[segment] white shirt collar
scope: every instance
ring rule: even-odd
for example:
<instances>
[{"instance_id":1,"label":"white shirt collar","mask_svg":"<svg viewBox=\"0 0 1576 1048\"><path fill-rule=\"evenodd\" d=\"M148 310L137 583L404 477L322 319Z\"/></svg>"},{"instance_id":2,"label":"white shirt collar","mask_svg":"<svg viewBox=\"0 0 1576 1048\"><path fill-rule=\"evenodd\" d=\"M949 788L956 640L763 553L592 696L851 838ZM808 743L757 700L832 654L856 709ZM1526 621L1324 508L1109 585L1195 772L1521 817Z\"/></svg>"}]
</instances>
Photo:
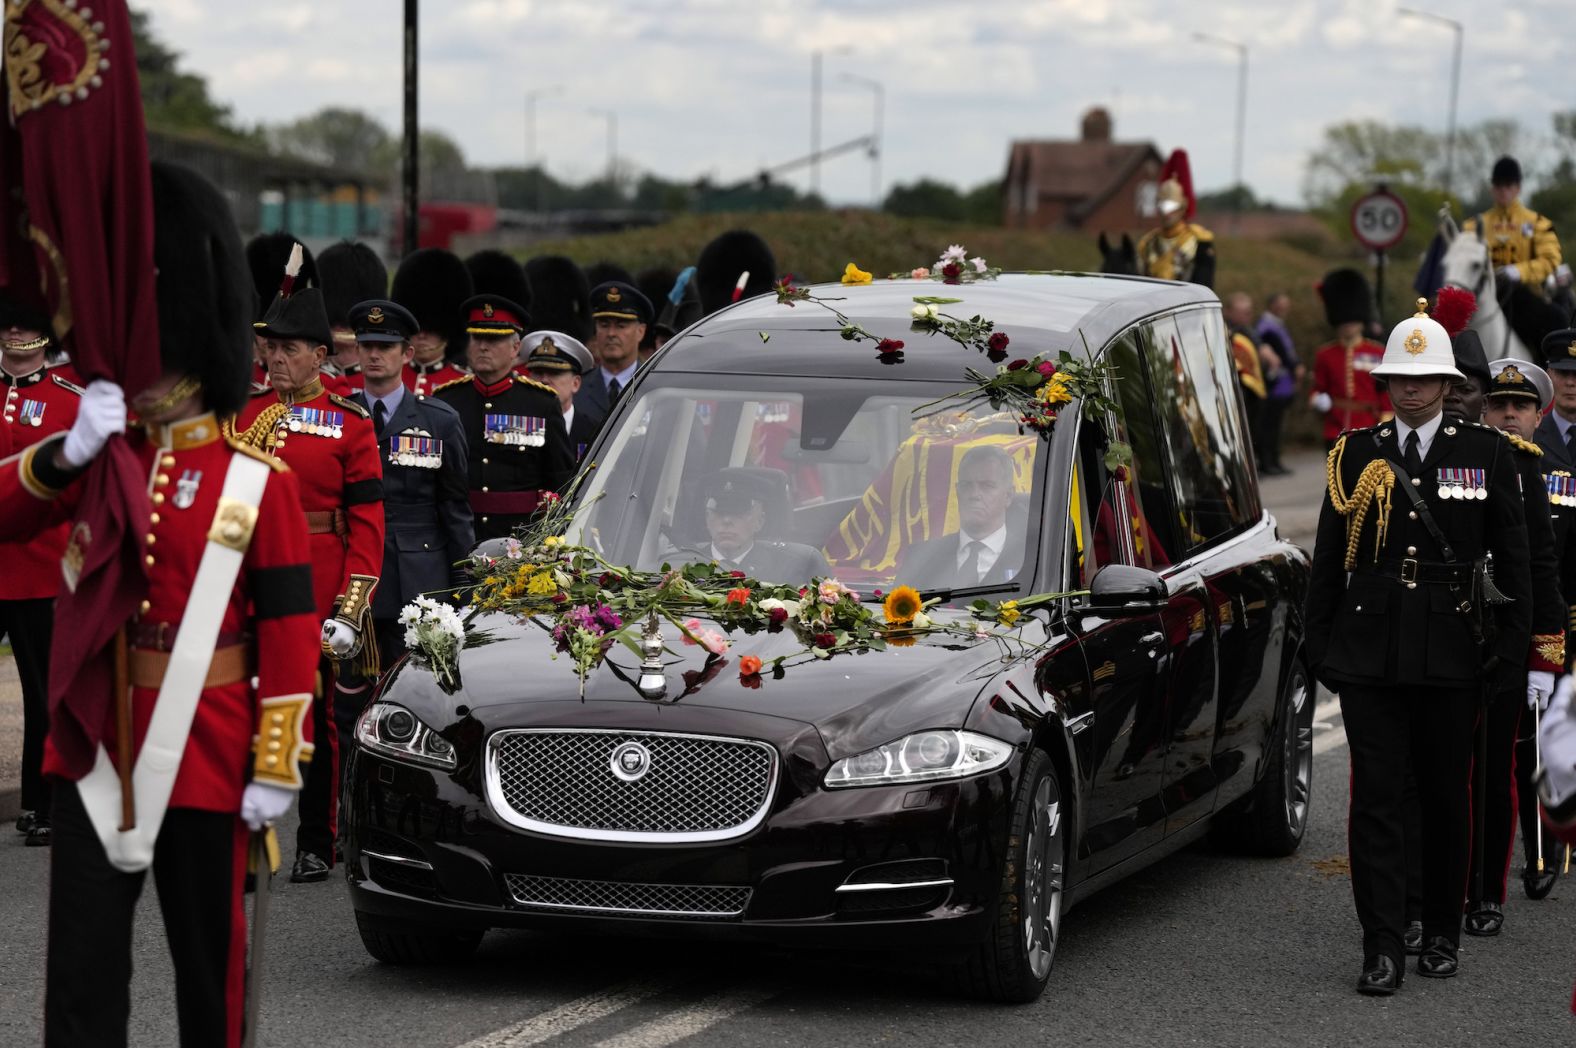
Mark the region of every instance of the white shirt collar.
<instances>
[{"instance_id":1,"label":"white shirt collar","mask_svg":"<svg viewBox=\"0 0 1576 1048\"><path fill-rule=\"evenodd\" d=\"M1441 412L1417 428L1418 440L1418 450L1420 459L1427 456L1433 440L1441 426L1443 421L1443 413ZM1398 446L1404 456L1407 440L1412 428L1396 417Z\"/></svg>"},{"instance_id":2,"label":"white shirt collar","mask_svg":"<svg viewBox=\"0 0 1576 1048\"><path fill-rule=\"evenodd\" d=\"M605 366L600 368L605 387L609 385L613 380L617 380L621 391L627 388L639 366L638 356L635 361L622 371L617 373L610 372Z\"/></svg>"},{"instance_id":3,"label":"white shirt collar","mask_svg":"<svg viewBox=\"0 0 1576 1048\"><path fill-rule=\"evenodd\" d=\"M1550 414L1551 414L1561 435L1562 439L1568 439L1571 427L1576 426L1576 420L1570 420L1563 416L1556 407Z\"/></svg>"},{"instance_id":4,"label":"white shirt collar","mask_svg":"<svg viewBox=\"0 0 1576 1048\"><path fill-rule=\"evenodd\" d=\"M978 541L982 543L985 548L981 551L979 561L982 574L991 566L1000 555L1005 545L1007 534L1006 524L988 535L978 538L961 529L958 533L958 566L962 567L965 557L965 551L971 542Z\"/></svg>"},{"instance_id":5,"label":"white shirt collar","mask_svg":"<svg viewBox=\"0 0 1576 1048\"><path fill-rule=\"evenodd\" d=\"M728 556L721 551L713 544L710 548L712 559L720 563L729 563L740 564L746 558L753 549L753 542L735 556Z\"/></svg>"},{"instance_id":6,"label":"white shirt collar","mask_svg":"<svg viewBox=\"0 0 1576 1048\"><path fill-rule=\"evenodd\" d=\"M570 405L563 413L563 420L566 432L572 427L575 410L572 400Z\"/></svg>"},{"instance_id":7,"label":"white shirt collar","mask_svg":"<svg viewBox=\"0 0 1576 1048\"><path fill-rule=\"evenodd\" d=\"M364 390L370 410L378 401L383 403L390 419L394 416L407 391L403 383L399 383L390 393L380 397L372 395L369 390Z\"/></svg>"}]
</instances>

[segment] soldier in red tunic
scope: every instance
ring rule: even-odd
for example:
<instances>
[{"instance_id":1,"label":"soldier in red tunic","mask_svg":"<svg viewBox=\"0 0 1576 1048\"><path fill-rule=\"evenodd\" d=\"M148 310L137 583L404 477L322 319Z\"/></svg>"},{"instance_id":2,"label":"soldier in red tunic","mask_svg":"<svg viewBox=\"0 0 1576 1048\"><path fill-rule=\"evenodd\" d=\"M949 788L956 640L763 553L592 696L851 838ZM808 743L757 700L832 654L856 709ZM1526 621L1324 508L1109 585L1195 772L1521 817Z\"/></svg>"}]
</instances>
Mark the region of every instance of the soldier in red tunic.
<instances>
[{"instance_id":1,"label":"soldier in red tunic","mask_svg":"<svg viewBox=\"0 0 1576 1048\"><path fill-rule=\"evenodd\" d=\"M1392 417L1388 396L1376 386L1371 372L1382 360L1384 348L1364 337L1363 332L1372 314L1372 296L1366 279L1356 270L1340 269L1327 274L1318 289L1324 302L1327 319L1337 338L1316 350L1310 406L1324 416L1323 433L1327 451L1344 431L1374 426Z\"/></svg>"},{"instance_id":2,"label":"soldier in red tunic","mask_svg":"<svg viewBox=\"0 0 1576 1048\"><path fill-rule=\"evenodd\" d=\"M275 302L258 330L264 338L271 390L253 397L235 424L247 444L262 448L290 466L297 480L309 531L317 612L322 621L325 656L321 663L319 701L312 704L315 757L306 773L292 882L322 881L332 867L337 823L339 740L332 709L336 703L360 709L378 672L377 645L371 639L370 601L380 573L384 539L382 468L370 415L358 403L324 389L319 371L332 337L322 291L307 288Z\"/></svg>"},{"instance_id":3,"label":"soldier in red tunic","mask_svg":"<svg viewBox=\"0 0 1576 1048\"><path fill-rule=\"evenodd\" d=\"M62 524L45 530L29 541L0 544L0 561L6 568L0 575L0 635L8 639L15 657L23 696L23 744L21 778L21 814L16 824L30 846L50 843L50 789L41 772L44 740L48 724L48 657L52 634L53 598L59 587L59 560L66 543L66 527ZM41 312L7 300L0 303L0 387L4 387L3 420L0 424L0 459L9 456L71 427L82 392L72 368L64 363L48 364L46 354L53 344L50 319Z\"/></svg>"},{"instance_id":4,"label":"soldier in red tunic","mask_svg":"<svg viewBox=\"0 0 1576 1048\"><path fill-rule=\"evenodd\" d=\"M220 419L243 406L251 362L250 287L242 247L223 195L189 171L155 163L151 176L163 375L133 404L141 421L126 440L146 470L148 504L131 515L149 521L143 540L144 600L127 626L129 695L103 696L104 721L95 725L57 707L46 746L44 772L55 777L45 1019L47 1045L126 1044L134 914L148 866L153 868L175 973L182 1044L233 1045L240 1043L246 925L241 903L250 838L287 810L301 784L298 761L311 755L305 730L319 641L305 525L293 477L283 464L225 438ZM16 541L73 518L83 492L77 475L127 423L121 388L101 379L89 385L72 429L0 462L0 538ZM117 711L128 701L135 825L121 830L122 789L116 773ZM63 559L64 586L73 587L94 537L75 525ZM75 695L73 711L95 704Z\"/></svg>"},{"instance_id":5,"label":"soldier in red tunic","mask_svg":"<svg viewBox=\"0 0 1576 1048\"><path fill-rule=\"evenodd\" d=\"M412 359L404 366L404 385L419 396L431 395L439 386L470 375L464 364L468 341L461 306L474 293L471 273L456 255L441 248L423 248L409 255L396 271L389 298L409 311L417 320L420 328L410 341L413 351Z\"/></svg>"},{"instance_id":6,"label":"soldier in red tunic","mask_svg":"<svg viewBox=\"0 0 1576 1048\"><path fill-rule=\"evenodd\" d=\"M281 231L258 234L246 243L247 262L252 278L254 294L253 324L254 332L251 381L254 388L259 391L268 386L267 368L263 360L263 337L255 330L262 325L262 318L282 288L287 294L295 285L302 288L318 286L316 263L311 252L301 245L292 233ZM282 284L294 252L296 269L288 272L288 279Z\"/></svg>"}]
</instances>

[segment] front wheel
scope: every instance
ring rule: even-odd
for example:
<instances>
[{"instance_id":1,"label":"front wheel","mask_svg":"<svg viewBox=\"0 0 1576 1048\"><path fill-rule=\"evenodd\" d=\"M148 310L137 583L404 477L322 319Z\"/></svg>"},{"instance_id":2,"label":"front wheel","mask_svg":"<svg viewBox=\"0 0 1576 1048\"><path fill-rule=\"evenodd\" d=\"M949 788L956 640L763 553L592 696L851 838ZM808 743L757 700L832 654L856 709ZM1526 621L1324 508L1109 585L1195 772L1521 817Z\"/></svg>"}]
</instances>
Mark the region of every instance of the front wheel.
<instances>
[{"instance_id":1,"label":"front wheel","mask_svg":"<svg viewBox=\"0 0 1576 1048\"><path fill-rule=\"evenodd\" d=\"M1053 763L1045 752L1033 749L1026 760L1013 810L995 925L987 941L963 967L961 975L972 994L999 1002L1024 1003L1038 999L1048 981L1059 941L1067 851L1067 838L1058 778Z\"/></svg>"}]
</instances>

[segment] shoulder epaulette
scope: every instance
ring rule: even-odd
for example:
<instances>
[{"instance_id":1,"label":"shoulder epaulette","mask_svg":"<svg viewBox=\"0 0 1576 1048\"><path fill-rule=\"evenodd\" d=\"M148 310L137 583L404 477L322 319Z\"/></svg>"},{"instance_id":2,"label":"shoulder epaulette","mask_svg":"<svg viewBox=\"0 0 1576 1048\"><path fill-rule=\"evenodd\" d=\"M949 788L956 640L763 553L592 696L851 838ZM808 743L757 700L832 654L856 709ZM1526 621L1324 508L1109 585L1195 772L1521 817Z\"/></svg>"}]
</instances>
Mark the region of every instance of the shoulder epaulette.
<instances>
[{"instance_id":1,"label":"shoulder epaulette","mask_svg":"<svg viewBox=\"0 0 1576 1048\"><path fill-rule=\"evenodd\" d=\"M275 472L289 472L289 467L284 461L254 447L234 435L233 431L225 434L226 443L238 453L268 464Z\"/></svg>"},{"instance_id":2,"label":"shoulder epaulette","mask_svg":"<svg viewBox=\"0 0 1576 1048\"><path fill-rule=\"evenodd\" d=\"M549 394L556 398L558 394L553 388L542 382L528 377L516 374L515 377L516 382L528 387L532 387Z\"/></svg>"},{"instance_id":3,"label":"shoulder epaulette","mask_svg":"<svg viewBox=\"0 0 1576 1048\"><path fill-rule=\"evenodd\" d=\"M225 419L220 426L222 436L230 446L237 448L245 447L271 459L267 452L272 450L280 423L290 415L290 408L280 402L263 408L244 432L235 429L236 417Z\"/></svg>"},{"instance_id":4,"label":"shoulder epaulette","mask_svg":"<svg viewBox=\"0 0 1576 1048\"><path fill-rule=\"evenodd\" d=\"M330 392L329 398L331 402L365 419L370 419L371 415L369 411L353 400L336 393Z\"/></svg>"},{"instance_id":5,"label":"shoulder epaulette","mask_svg":"<svg viewBox=\"0 0 1576 1048\"><path fill-rule=\"evenodd\" d=\"M1507 434L1509 441L1514 448L1522 452L1539 458L1544 454L1543 449L1534 443L1514 434Z\"/></svg>"},{"instance_id":6,"label":"shoulder epaulette","mask_svg":"<svg viewBox=\"0 0 1576 1048\"><path fill-rule=\"evenodd\" d=\"M449 388L469 383L472 381L471 376L467 375L461 377L455 378L434 387L430 392L434 394Z\"/></svg>"},{"instance_id":7,"label":"shoulder epaulette","mask_svg":"<svg viewBox=\"0 0 1576 1048\"><path fill-rule=\"evenodd\" d=\"M50 375L51 379L58 385L80 396L86 392L83 388L59 375Z\"/></svg>"},{"instance_id":8,"label":"shoulder epaulette","mask_svg":"<svg viewBox=\"0 0 1576 1048\"><path fill-rule=\"evenodd\" d=\"M1196 239L1205 242L1213 242L1213 233L1209 230L1197 224L1192 224L1192 232Z\"/></svg>"}]
</instances>

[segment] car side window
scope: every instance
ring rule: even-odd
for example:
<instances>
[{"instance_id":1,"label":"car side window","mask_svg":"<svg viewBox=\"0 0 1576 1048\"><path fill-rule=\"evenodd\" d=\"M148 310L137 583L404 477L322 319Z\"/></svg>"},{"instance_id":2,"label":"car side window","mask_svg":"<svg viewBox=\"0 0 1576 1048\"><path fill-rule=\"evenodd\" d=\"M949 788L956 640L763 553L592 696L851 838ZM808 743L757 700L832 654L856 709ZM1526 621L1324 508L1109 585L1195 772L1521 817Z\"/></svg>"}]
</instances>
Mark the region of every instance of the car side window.
<instances>
[{"instance_id":1,"label":"car side window","mask_svg":"<svg viewBox=\"0 0 1576 1048\"><path fill-rule=\"evenodd\" d=\"M1167 478L1166 449L1146 371L1147 352L1141 342L1150 335L1147 328L1139 327L1124 333L1107 347L1105 359L1115 370L1116 399L1121 411L1120 434L1132 449L1133 458L1126 483L1120 483L1118 497L1125 501L1133 543L1135 564L1157 570L1174 562L1180 549Z\"/></svg>"},{"instance_id":2,"label":"car side window","mask_svg":"<svg viewBox=\"0 0 1576 1048\"><path fill-rule=\"evenodd\" d=\"M1234 375L1225 384L1215 362L1217 356L1229 373L1232 367L1217 313L1205 310L1189 310L1145 325L1144 349L1150 388L1160 421L1172 497L1177 508L1180 548L1190 553L1228 536L1257 516L1257 496L1245 463L1246 454Z\"/></svg>"},{"instance_id":3,"label":"car side window","mask_svg":"<svg viewBox=\"0 0 1576 1048\"><path fill-rule=\"evenodd\" d=\"M1087 421L1080 428L1078 451L1069 484L1068 527L1070 561L1068 578L1080 588L1088 588L1097 572L1107 564L1139 564L1131 529L1131 516L1128 511L1128 487L1107 470L1103 460L1107 446L1101 426Z\"/></svg>"}]
</instances>

